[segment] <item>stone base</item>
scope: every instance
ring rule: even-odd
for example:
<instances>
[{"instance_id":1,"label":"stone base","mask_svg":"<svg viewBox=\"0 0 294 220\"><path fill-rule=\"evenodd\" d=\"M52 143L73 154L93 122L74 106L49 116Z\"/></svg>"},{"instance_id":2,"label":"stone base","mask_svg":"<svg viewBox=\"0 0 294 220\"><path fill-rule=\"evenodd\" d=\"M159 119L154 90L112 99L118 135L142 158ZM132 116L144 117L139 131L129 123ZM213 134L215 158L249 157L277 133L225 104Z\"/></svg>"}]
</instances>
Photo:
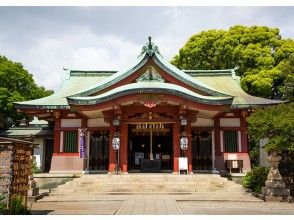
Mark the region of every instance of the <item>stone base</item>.
<instances>
[{"instance_id":1,"label":"stone base","mask_svg":"<svg viewBox=\"0 0 294 220\"><path fill-rule=\"evenodd\" d=\"M290 196L290 190L282 187L277 187L273 188L263 187L262 190L262 194L266 195L264 196L269 196L286 197Z\"/></svg>"},{"instance_id":2,"label":"stone base","mask_svg":"<svg viewBox=\"0 0 294 220\"><path fill-rule=\"evenodd\" d=\"M287 202L291 203L293 202L293 198L290 196L286 197L278 196L268 196L261 194L259 194L258 197L259 198L266 202Z\"/></svg>"},{"instance_id":3,"label":"stone base","mask_svg":"<svg viewBox=\"0 0 294 220\"><path fill-rule=\"evenodd\" d=\"M128 172L124 172L120 171L119 172L113 171L111 172L106 173L109 175L123 175L128 174Z\"/></svg>"},{"instance_id":4,"label":"stone base","mask_svg":"<svg viewBox=\"0 0 294 220\"><path fill-rule=\"evenodd\" d=\"M30 203L31 201L31 203L43 198L43 195L39 195L41 194L33 196L28 196L27 198Z\"/></svg>"},{"instance_id":5,"label":"stone base","mask_svg":"<svg viewBox=\"0 0 294 220\"><path fill-rule=\"evenodd\" d=\"M28 196L37 196L39 193L39 187L33 187L35 188L30 188L28 191Z\"/></svg>"},{"instance_id":6,"label":"stone base","mask_svg":"<svg viewBox=\"0 0 294 220\"><path fill-rule=\"evenodd\" d=\"M220 172L218 170L214 169L210 172L213 174L220 174Z\"/></svg>"}]
</instances>

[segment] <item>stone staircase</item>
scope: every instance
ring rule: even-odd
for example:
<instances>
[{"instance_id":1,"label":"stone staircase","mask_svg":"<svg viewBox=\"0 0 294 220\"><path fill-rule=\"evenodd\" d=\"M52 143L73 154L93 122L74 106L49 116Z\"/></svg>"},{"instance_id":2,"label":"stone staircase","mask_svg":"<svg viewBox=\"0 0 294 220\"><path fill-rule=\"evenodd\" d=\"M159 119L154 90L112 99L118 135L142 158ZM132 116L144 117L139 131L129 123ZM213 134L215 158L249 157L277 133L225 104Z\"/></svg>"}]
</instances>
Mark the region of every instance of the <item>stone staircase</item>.
<instances>
[{"instance_id":1,"label":"stone staircase","mask_svg":"<svg viewBox=\"0 0 294 220\"><path fill-rule=\"evenodd\" d=\"M138 174L116 175L98 174L92 175L84 175L71 181L57 187L58 188L52 190L49 196L82 196L105 195L111 195L115 194L119 195L142 194L193 194L197 193L204 194L210 193L223 194L246 194L245 190L240 185L214 174L202 174L184 175L162 174Z\"/></svg>"}]
</instances>

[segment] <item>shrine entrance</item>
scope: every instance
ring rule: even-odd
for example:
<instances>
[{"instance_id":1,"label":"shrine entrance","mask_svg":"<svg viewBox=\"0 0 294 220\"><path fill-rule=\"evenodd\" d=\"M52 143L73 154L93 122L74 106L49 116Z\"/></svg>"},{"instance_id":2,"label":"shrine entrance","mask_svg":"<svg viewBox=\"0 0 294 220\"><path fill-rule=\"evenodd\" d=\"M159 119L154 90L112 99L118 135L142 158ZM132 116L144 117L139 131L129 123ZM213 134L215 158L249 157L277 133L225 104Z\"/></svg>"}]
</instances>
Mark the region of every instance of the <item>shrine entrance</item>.
<instances>
[{"instance_id":1,"label":"shrine entrance","mask_svg":"<svg viewBox=\"0 0 294 220\"><path fill-rule=\"evenodd\" d=\"M212 136L211 131L195 131L193 132L192 133L192 166L193 170L198 171L208 171L212 170Z\"/></svg>"},{"instance_id":2,"label":"shrine entrance","mask_svg":"<svg viewBox=\"0 0 294 220\"><path fill-rule=\"evenodd\" d=\"M131 172L172 172L173 162L173 154L172 123L138 123L136 124L129 124L128 162L129 170Z\"/></svg>"},{"instance_id":3,"label":"shrine entrance","mask_svg":"<svg viewBox=\"0 0 294 220\"><path fill-rule=\"evenodd\" d=\"M103 171L107 172L108 171L109 157L109 131L94 131L90 133L90 137L89 166L89 171Z\"/></svg>"}]
</instances>

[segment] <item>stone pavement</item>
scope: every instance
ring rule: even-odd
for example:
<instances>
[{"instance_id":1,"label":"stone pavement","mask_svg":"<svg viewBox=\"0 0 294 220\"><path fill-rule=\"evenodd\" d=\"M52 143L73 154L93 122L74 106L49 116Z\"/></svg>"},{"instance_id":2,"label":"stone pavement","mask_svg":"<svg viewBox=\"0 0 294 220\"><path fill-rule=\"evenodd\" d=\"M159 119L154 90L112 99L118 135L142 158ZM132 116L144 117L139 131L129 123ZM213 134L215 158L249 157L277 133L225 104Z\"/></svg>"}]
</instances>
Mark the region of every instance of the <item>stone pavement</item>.
<instances>
[{"instance_id":1,"label":"stone pavement","mask_svg":"<svg viewBox=\"0 0 294 220\"><path fill-rule=\"evenodd\" d=\"M178 205L184 214L195 215L193 214L202 215L294 215L294 204L289 203L269 202L255 202L221 201L178 201Z\"/></svg>"},{"instance_id":2,"label":"stone pavement","mask_svg":"<svg viewBox=\"0 0 294 220\"><path fill-rule=\"evenodd\" d=\"M32 208L31 210L33 215L48 215L46 214L53 215L114 215L121 206L123 202L124 201L82 201L76 202L78 201L74 201L72 202L69 201L65 202L39 202L33 203Z\"/></svg>"},{"instance_id":3,"label":"stone pavement","mask_svg":"<svg viewBox=\"0 0 294 220\"><path fill-rule=\"evenodd\" d=\"M62 199L50 196L32 204L32 214L92 214L111 215L115 214L120 215L145 215L152 214L157 215L184 214L213 215L218 214L223 215L240 214L238 215L259 214L275 214L284 215L288 214L294 215L294 203L266 203L248 194L238 195L227 197L223 194L221 195L211 193L210 195L204 194L170 195L151 194L149 195L144 194L128 195L103 195L81 198L78 199L70 196L63 196Z\"/></svg>"}]
</instances>

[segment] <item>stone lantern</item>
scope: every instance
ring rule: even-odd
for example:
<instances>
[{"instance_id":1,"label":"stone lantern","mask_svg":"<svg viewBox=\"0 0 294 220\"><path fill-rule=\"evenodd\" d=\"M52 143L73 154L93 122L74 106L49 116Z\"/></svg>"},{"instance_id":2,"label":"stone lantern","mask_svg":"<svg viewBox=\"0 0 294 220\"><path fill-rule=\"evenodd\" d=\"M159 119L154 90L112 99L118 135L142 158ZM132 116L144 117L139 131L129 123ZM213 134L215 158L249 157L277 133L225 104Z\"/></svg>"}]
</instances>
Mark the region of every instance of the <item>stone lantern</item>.
<instances>
[{"instance_id":1,"label":"stone lantern","mask_svg":"<svg viewBox=\"0 0 294 220\"><path fill-rule=\"evenodd\" d=\"M280 202L283 201L292 201L293 199L290 195L290 190L286 188L285 183L282 178L278 169L279 161L280 163L281 158L278 154L274 152L269 155L268 160L270 166L270 170L268 174L267 179L265 183L265 187L262 188L262 194L261 196L264 201Z\"/></svg>"}]
</instances>

